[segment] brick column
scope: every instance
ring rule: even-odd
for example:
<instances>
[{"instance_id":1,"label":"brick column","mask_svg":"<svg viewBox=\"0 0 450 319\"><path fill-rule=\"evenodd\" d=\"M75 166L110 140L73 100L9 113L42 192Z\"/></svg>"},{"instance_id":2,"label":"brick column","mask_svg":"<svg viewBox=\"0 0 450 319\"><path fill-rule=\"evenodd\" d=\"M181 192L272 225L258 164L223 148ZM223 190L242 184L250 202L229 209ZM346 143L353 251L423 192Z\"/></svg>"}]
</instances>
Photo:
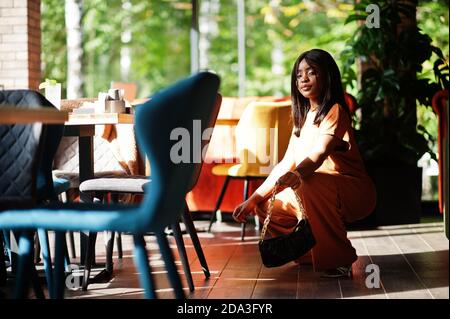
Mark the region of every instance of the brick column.
<instances>
[{"instance_id":1,"label":"brick column","mask_svg":"<svg viewBox=\"0 0 450 319\"><path fill-rule=\"evenodd\" d=\"M0 0L0 88L9 89L13 89L28 88L37 90L41 79L41 68L40 63L41 41L40 16L40 0Z\"/></svg>"}]
</instances>

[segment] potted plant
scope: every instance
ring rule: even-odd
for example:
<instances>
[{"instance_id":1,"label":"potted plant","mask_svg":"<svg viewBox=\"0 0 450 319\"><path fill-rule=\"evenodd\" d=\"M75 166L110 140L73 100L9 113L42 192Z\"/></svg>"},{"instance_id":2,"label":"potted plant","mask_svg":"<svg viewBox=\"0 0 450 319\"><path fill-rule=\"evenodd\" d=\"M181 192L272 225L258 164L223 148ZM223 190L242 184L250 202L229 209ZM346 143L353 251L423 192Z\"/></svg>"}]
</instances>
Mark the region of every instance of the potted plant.
<instances>
[{"instance_id":1,"label":"potted plant","mask_svg":"<svg viewBox=\"0 0 450 319\"><path fill-rule=\"evenodd\" d=\"M430 136L423 127L417 124L416 107L418 103L431 107L431 99L435 92L448 85L448 64L440 49L431 44L432 40L418 28L415 20L416 10L416 1L377 0L360 0L346 22L359 21L356 32L348 42L343 54L345 61L343 69L343 80L345 85L351 86L358 82L357 100L361 110L358 126L355 132L359 147L369 173L374 181L377 191L377 206L369 221L378 225L412 223L420 222L421 198L421 168L417 168L417 162L426 151L435 156L429 147ZM438 58L435 64L436 81L420 78L423 63L434 55ZM367 7L374 5L379 9L378 23L369 27L366 21L374 11L365 12ZM357 81L353 66L358 62L359 76Z\"/></svg>"}]
</instances>

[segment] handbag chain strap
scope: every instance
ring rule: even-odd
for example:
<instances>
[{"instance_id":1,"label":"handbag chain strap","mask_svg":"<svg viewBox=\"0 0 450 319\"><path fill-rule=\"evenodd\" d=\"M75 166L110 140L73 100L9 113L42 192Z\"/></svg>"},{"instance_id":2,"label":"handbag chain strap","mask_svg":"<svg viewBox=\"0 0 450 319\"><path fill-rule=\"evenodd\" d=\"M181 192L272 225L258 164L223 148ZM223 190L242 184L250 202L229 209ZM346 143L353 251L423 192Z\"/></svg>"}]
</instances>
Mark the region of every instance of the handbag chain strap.
<instances>
[{"instance_id":1,"label":"handbag chain strap","mask_svg":"<svg viewBox=\"0 0 450 319\"><path fill-rule=\"evenodd\" d=\"M270 197L269 203L268 212L266 217L264 221L260 237L260 241L263 241L270 221L275 200L275 196L277 192L279 186L278 182L277 182L272 192L271 199ZM295 190L293 190L294 193L299 206L302 217L303 218L307 218L302 202L299 196Z\"/></svg>"}]
</instances>

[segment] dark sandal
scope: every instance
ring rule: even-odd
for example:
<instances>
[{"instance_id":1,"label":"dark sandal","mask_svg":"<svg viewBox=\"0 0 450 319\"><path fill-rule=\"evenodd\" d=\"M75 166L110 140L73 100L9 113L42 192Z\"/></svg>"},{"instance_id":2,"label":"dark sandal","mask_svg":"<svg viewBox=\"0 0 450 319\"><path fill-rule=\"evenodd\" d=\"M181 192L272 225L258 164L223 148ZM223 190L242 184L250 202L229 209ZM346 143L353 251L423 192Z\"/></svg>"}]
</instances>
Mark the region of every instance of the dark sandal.
<instances>
[{"instance_id":1,"label":"dark sandal","mask_svg":"<svg viewBox=\"0 0 450 319\"><path fill-rule=\"evenodd\" d=\"M326 278L352 278L352 268L351 266L349 267L338 267L334 269L326 270L321 276L321 277Z\"/></svg>"}]
</instances>

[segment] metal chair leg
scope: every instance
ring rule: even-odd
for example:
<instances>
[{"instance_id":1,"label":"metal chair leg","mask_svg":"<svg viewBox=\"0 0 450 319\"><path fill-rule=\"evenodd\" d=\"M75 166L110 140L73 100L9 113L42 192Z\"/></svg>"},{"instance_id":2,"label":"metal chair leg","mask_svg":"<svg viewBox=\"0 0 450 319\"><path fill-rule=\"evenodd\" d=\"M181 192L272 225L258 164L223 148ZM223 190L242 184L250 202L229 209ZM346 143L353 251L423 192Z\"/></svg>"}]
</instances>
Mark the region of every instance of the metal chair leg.
<instances>
[{"instance_id":1,"label":"metal chair leg","mask_svg":"<svg viewBox=\"0 0 450 319\"><path fill-rule=\"evenodd\" d=\"M122 240L121 232L117 232L117 242L116 246L117 244L118 255L118 259L122 259L123 257Z\"/></svg>"},{"instance_id":2,"label":"metal chair leg","mask_svg":"<svg viewBox=\"0 0 450 319\"><path fill-rule=\"evenodd\" d=\"M80 265L84 266L85 261L88 259L87 252L87 247L90 246L89 237L91 232L88 232L80 231ZM83 201L88 202L93 202L93 198L91 194L80 192L80 199L83 203ZM95 252L95 243L94 241L92 257L93 259L92 263L96 265ZM101 201L103 201L103 197L101 193L98 197L99 197ZM96 241L96 236L95 239Z\"/></svg>"},{"instance_id":3,"label":"metal chair leg","mask_svg":"<svg viewBox=\"0 0 450 319\"><path fill-rule=\"evenodd\" d=\"M83 291L87 291L87 286L88 288L90 274L93 263L94 262L95 250L94 251L97 236L97 232L90 232L89 234L88 245L86 253L85 265L83 278L82 285L82 289Z\"/></svg>"},{"instance_id":4,"label":"metal chair leg","mask_svg":"<svg viewBox=\"0 0 450 319\"><path fill-rule=\"evenodd\" d=\"M0 231L0 287L4 286L6 285L7 277L7 273L6 266L5 262L6 262L5 258L4 249L3 237L3 233L4 232Z\"/></svg>"},{"instance_id":5,"label":"metal chair leg","mask_svg":"<svg viewBox=\"0 0 450 319\"><path fill-rule=\"evenodd\" d=\"M44 267L47 283L50 298L53 298L53 275L51 255L49 242L48 233L46 230L42 229L38 229L38 236L40 244L42 248L42 252Z\"/></svg>"},{"instance_id":6,"label":"metal chair leg","mask_svg":"<svg viewBox=\"0 0 450 319\"><path fill-rule=\"evenodd\" d=\"M117 245L118 255L118 259L122 259L123 258L122 241L121 233L119 232L117 232ZM113 193L111 193L111 201L114 203L118 203L119 201L119 194Z\"/></svg>"},{"instance_id":7,"label":"metal chair leg","mask_svg":"<svg viewBox=\"0 0 450 319\"><path fill-rule=\"evenodd\" d=\"M106 236L107 242L105 246L106 250L106 270L111 273L113 272L113 252L114 242L115 232L109 231L107 233L106 231Z\"/></svg>"},{"instance_id":8,"label":"metal chair leg","mask_svg":"<svg viewBox=\"0 0 450 319\"><path fill-rule=\"evenodd\" d=\"M201 266L206 278L210 278L210 273L204 253L200 242L198 238L197 232L190 213L188 209L187 203L185 203L185 208L182 215L182 220L184 223L186 227L186 229L190 236L194 247L195 249L200 262Z\"/></svg>"},{"instance_id":9,"label":"metal chair leg","mask_svg":"<svg viewBox=\"0 0 450 319\"><path fill-rule=\"evenodd\" d=\"M17 274L18 264L18 249L19 251L18 244L20 235L20 231L16 231L6 230L4 233L5 243L8 251L12 274L16 275Z\"/></svg>"},{"instance_id":10,"label":"metal chair leg","mask_svg":"<svg viewBox=\"0 0 450 319\"><path fill-rule=\"evenodd\" d=\"M11 244L10 231L8 230L3 230L2 232L3 234L4 244L7 251L8 257L11 263Z\"/></svg>"},{"instance_id":11,"label":"metal chair leg","mask_svg":"<svg viewBox=\"0 0 450 319\"><path fill-rule=\"evenodd\" d=\"M33 290L37 299L45 299L45 295L40 284L38 273L34 265L31 265L31 270L30 268L32 282L33 288Z\"/></svg>"},{"instance_id":12,"label":"metal chair leg","mask_svg":"<svg viewBox=\"0 0 450 319\"><path fill-rule=\"evenodd\" d=\"M69 253L69 251L67 246L67 242L65 239L64 244L65 242L64 253L64 263L65 269L68 273L71 269L70 267L71 263Z\"/></svg>"},{"instance_id":13,"label":"metal chair leg","mask_svg":"<svg viewBox=\"0 0 450 319\"><path fill-rule=\"evenodd\" d=\"M245 202L248 198L249 186L249 180L247 177L244 181L243 202L244 200ZM245 234L246 222L243 222L241 228L241 241L244 241Z\"/></svg>"},{"instance_id":14,"label":"metal chair leg","mask_svg":"<svg viewBox=\"0 0 450 319\"><path fill-rule=\"evenodd\" d=\"M147 251L146 251L144 238L140 235L134 235L134 259L136 267L140 274L140 282L141 286L144 290L145 294L145 298L150 299L155 299L156 297L154 281L151 272L151 268L148 259Z\"/></svg>"},{"instance_id":15,"label":"metal chair leg","mask_svg":"<svg viewBox=\"0 0 450 319\"><path fill-rule=\"evenodd\" d=\"M40 258L41 252L40 239L38 235L36 234L35 233L34 242L34 260L35 264L38 264L41 260L41 256Z\"/></svg>"},{"instance_id":16,"label":"metal chair leg","mask_svg":"<svg viewBox=\"0 0 450 319\"><path fill-rule=\"evenodd\" d=\"M54 288L53 294L54 298L59 299L63 299L64 295L65 285L65 265L66 245L65 232L57 231L55 234L55 250L54 273L54 279L53 290Z\"/></svg>"},{"instance_id":17,"label":"metal chair leg","mask_svg":"<svg viewBox=\"0 0 450 319\"><path fill-rule=\"evenodd\" d=\"M178 299L185 299L185 295L183 290L182 285L174 260L166 235L163 231L156 234L160 250L165 263L168 274L169 279L174 290L175 296Z\"/></svg>"},{"instance_id":18,"label":"metal chair leg","mask_svg":"<svg viewBox=\"0 0 450 319\"><path fill-rule=\"evenodd\" d=\"M225 195L228 184L230 180L230 177L228 176L227 175L223 185L218 199L215 206L214 211L213 211L210 219L210 223L208 228L208 232L211 232L212 224L214 223L217 211L220 209L220 206L223 200L224 195Z\"/></svg>"},{"instance_id":19,"label":"metal chair leg","mask_svg":"<svg viewBox=\"0 0 450 319\"><path fill-rule=\"evenodd\" d=\"M68 240L69 244L71 258L75 259L76 257L76 251L75 246L74 233L70 231L69 233L68 231L69 241Z\"/></svg>"},{"instance_id":20,"label":"metal chair leg","mask_svg":"<svg viewBox=\"0 0 450 319\"><path fill-rule=\"evenodd\" d=\"M183 267L188 285L190 291L194 291L195 289L194 285L191 271L187 254L182 235L180 226L178 222L172 225L172 230L176 241L177 247Z\"/></svg>"}]
</instances>

